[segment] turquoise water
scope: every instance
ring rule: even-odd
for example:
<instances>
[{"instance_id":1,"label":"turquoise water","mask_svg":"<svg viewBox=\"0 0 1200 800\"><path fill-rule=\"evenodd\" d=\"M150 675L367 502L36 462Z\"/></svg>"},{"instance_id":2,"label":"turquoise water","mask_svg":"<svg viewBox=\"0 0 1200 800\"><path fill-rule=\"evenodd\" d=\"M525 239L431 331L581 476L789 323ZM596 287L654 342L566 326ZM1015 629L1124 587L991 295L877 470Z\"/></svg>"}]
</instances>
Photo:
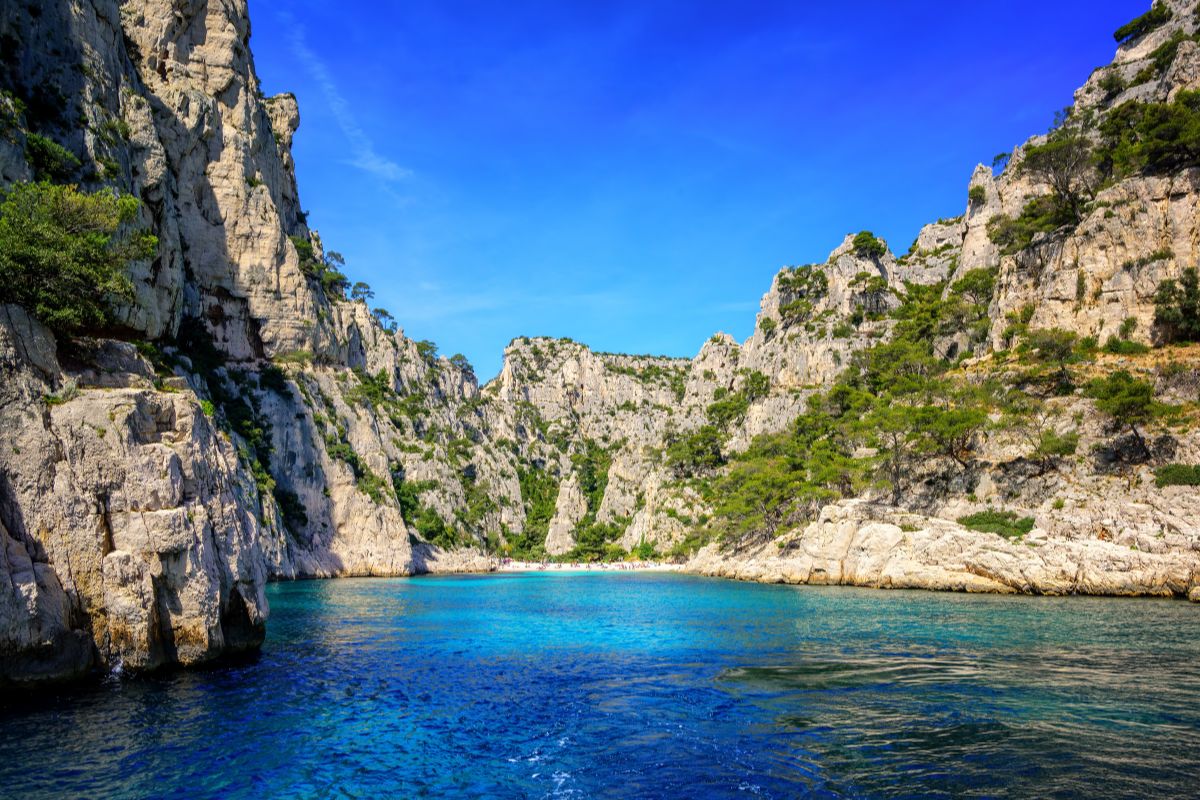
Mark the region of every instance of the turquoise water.
<instances>
[{"instance_id":1,"label":"turquoise water","mask_svg":"<svg viewBox=\"0 0 1200 800\"><path fill-rule=\"evenodd\" d=\"M296 582L272 586L268 640L259 658L219 669L167 674L6 701L0 713L0 795L8 797L629 797L1195 797L1200 786L1200 607L1176 601L1017 598L754 585L659 574L525 575Z\"/></svg>"}]
</instances>

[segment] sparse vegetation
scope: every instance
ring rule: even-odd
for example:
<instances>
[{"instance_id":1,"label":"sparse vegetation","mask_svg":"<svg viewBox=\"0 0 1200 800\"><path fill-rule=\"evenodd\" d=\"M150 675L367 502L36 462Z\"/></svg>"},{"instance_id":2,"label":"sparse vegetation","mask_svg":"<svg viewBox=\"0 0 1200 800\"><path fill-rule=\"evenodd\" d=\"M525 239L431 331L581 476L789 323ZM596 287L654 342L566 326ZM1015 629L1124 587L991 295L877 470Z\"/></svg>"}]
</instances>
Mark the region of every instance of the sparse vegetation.
<instances>
[{"instance_id":1,"label":"sparse vegetation","mask_svg":"<svg viewBox=\"0 0 1200 800\"><path fill-rule=\"evenodd\" d=\"M1200 486L1200 465L1171 464L1159 468L1155 471L1156 485L1160 488L1171 486Z\"/></svg>"},{"instance_id":2,"label":"sparse vegetation","mask_svg":"<svg viewBox=\"0 0 1200 800\"><path fill-rule=\"evenodd\" d=\"M26 139L25 156L33 171L36 181L52 181L56 183L66 183L75 177L81 166L81 161L71 152L50 138L34 133L28 133Z\"/></svg>"},{"instance_id":3,"label":"sparse vegetation","mask_svg":"<svg viewBox=\"0 0 1200 800\"><path fill-rule=\"evenodd\" d=\"M1031 517L1018 518L1015 513L1008 511L998 511L990 510L959 518L958 523L970 529L981 532L994 533L1009 539L1020 539L1031 531L1035 525L1035 520Z\"/></svg>"}]
</instances>

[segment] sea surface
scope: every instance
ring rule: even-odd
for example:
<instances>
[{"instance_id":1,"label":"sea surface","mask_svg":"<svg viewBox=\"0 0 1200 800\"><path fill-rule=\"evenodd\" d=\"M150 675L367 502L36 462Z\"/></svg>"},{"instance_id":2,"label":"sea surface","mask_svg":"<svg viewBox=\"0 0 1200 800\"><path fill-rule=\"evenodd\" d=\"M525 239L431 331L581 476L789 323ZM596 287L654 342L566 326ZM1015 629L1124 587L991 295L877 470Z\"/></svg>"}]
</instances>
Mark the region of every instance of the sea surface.
<instances>
[{"instance_id":1,"label":"sea surface","mask_svg":"<svg viewBox=\"0 0 1200 800\"><path fill-rule=\"evenodd\" d=\"M93 686L0 700L0 796L18 798L612 797L617 798L833 797L1190 798L1200 796L1200 605L1150 600L1022 598L744 584L668 574L592 573L297 582L271 586L268 640L258 658L216 669L101 681Z\"/></svg>"}]
</instances>

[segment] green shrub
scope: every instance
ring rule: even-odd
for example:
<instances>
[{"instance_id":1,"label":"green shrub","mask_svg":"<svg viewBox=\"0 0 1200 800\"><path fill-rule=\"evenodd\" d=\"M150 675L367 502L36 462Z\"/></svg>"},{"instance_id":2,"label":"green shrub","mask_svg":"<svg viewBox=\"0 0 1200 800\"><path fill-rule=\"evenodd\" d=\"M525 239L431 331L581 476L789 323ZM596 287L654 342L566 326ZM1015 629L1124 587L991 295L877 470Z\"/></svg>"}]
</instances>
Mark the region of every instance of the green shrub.
<instances>
[{"instance_id":1,"label":"green shrub","mask_svg":"<svg viewBox=\"0 0 1200 800\"><path fill-rule=\"evenodd\" d=\"M128 262L152 257L157 248L157 238L141 230L119 231L135 219L140 203L134 198L104 190L88 195L71 186L59 186L46 183L28 183L11 186L0 204L0 302L18 304L30 311L55 332L68 335L104 329L114 323L113 308L116 303L133 299L133 285L125 273Z\"/></svg>"},{"instance_id":2,"label":"green shrub","mask_svg":"<svg viewBox=\"0 0 1200 800\"><path fill-rule=\"evenodd\" d=\"M1150 10L1119 28L1114 34L1114 39L1119 43L1125 43L1133 39L1139 38L1157 29L1171 20L1173 13L1169 7L1160 2L1156 2Z\"/></svg>"},{"instance_id":3,"label":"green shrub","mask_svg":"<svg viewBox=\"0 0 1200 800\"><path fill-rule=\"evenodd\" d=\"M855 327L846 322L841 322L834 326L831 332L832 338L839 339L847 339L852 337L855 332Z\"/></svg>"},{"instance_id":4,"label":"green shrub","mask_svg":"<svg viewBox=\"0 0 1200 800\"><path fill-rule=\"evenodd\" d=\"M972 206L979 206L985 204L987 197L987 193L985 187L979 185L971 187L969 191L969 204Z\"/></svg>"},{"instance_id":5,"label":"green shrub","mask_svg":"<svg viewBox=\"0 0 1200 800\"><path fill-rule=\"evenodd\" d=\"M1110 337L1103 348L1106 353L1118 355L1140 355L1149 352L1151 348L1141 343L1115 337Z\"/></svg>"},{"instance_id":6,"label":"green shrub","mask_svg":"<svg viewBox=\"0 0 1200 800\"><path fill-rule=\"evenodd\" d=\"M297 350L282 353L275 356L272 360L277 364L300 364L304 365L311 364L314 357L312 352L307 350Z\"/></svg>"},{"instance_id":7,"label":"green shrub","mask_svg":"<svg viewBox=\"0 0 1200 800\"><path fill-rule=\"evenodd\" d=\"M1118 95L1127 88L1126 82L1119 72L1114 70L1111 70L1106 72L1099 82L1099 87L1104 93L1106 98L1112 98Z\"/></svg>"},{"instance_id":8,"label":"green shrub","mask_svg":"<svg viewBox=\"0 0 1200 800\"><path fill-rule=\"evenodd\" d=\"M1174 62L1181 44L1195 38L1179 30L1150 54L1155 74L1160 75L1166 72Z\"/></svg>"},{"instance_id":9,"label":"green shrub","mask_svg":"<svg viewBox=\"0 0 1200 800\"><path fill-rule=\"evenodd\" d=\"M133 134L128 123L124 119L116 118L106 120L100 126L97 132L98 136L103 142L111 147L115 147L121 143L129 140Z\"/></svg>"},{"instance_id":10,"label":"green shrub","mask_svg":"<svg viewBox=\"0 0 1200 800\"><path fill-rule=\"evenodd\" d=\"M22 129L22 119L26 110L25 104L14 94L6 90L0 90L0 136L11 141L15 141L14 132Z\"/></svg>"},{"instance_id":11,"label":"green shrub","mask_svg":"<svg viewBox=\"0 0 1200 800\"><path fill-rule=\"evenodd\" d=\"M763 333L764 335L769 337L776 329L778 327L778 323L773 318L765 317L759 322L759 328Z\"/></svg>"},{"instance_id":12,"label":"green shrub","mask_svg":"<svg viewBox=\"0 0 1200 800\"><path fill-rule=\"evenodd\" d=\"M1155 308L1155 325L1159 328L1166 342L1193 342L1200 341L1200 272L1195 268L1188 268L1183 273L1178 283L1172 279L1161 281L1154 298Z\"/></svg>"},{"instance_id":13,"label":"green shrub","mask_svg":"<svg viewBox=\"0 0 1200 800\"><path fill-rule=\"evenodd\" d=\"M641 561L649 561L658 560L660 556L653 543L643 540L629 552L633 557Z\"/></svg>"},{"instance_id":14,"label":"green shrub","mask_svg":"<svg viewBox=\"0 0 1200 800\"><path fill-rule=\"evenodd\" d=\"M1156 484L1160 488L1170 486L1200 486L1200 465L1169 464L1155 470Z\"/></svg>"},{"instance_id":15,"label":"green shrub","mask_svg":"<svg viewBox=\"0 0 1200 800\"><path fill-rule=\"evenodd\" d=\"M290 396L287 377L283 371L277 366L273 364L268 364L259 371L259 384L261 388L274 392L284 397Z\"/></svg>"},{"instance_id":16,"label":"green shrub","mask_svg":"<svg viewBox=\"0 0 1200 800\"><path fill-rule=\"evenodd\" d=\"M47 180L61 183L69 180L74 176L81 165L80 160L71 152L56 142L42 135L31 133L26 136L25 152L27 160L34 172L35 178L40 181Z\"/></svg>"},{"instance_id":17,"label":"green shrub","mask_svg":"<svg viewBox=\"0 0 1200 800\"><path fill-rule=\"evenodd\" d=\"M853 238L853 250L854 254L862 258L866 258L875 259L883 257L887 252L886 244L869 231L861 231Z\"/></svg>"},{"instance_id":18,"label":"green shrub","mask_svg":"<svg viewBox=\"0 0 1200 800\"><path fill-rule=\"evenodd\" d=\"M958 522L965 527L979 532L994 533L1010 539L1019 539L1030 532L1035 525L1035 520L1031 517L1018 518L1015 513L1007 511L997 511L990 509L986 511L959 518Z\"/></svg>"},{"instance_id":19,"label":"green shrub","mask_svg":"<svg viewBox=\"0 0 1200 800\"><path fill-rule=\"evenodd\" d=\"M1080 437L1078 433L1073 431L1061 434L1051 429L1043 432L1039 437L1031 457L1040 462L1045 469L1057 459L1074 455L1077 451Z\"/></svg>"},{"instance_id":20,"label":"green shrub","mask_svg":"<svg viewBox=\"0 0 1200 800\"><path fill-rule=\"evenodd\" d=\"M355 369L355 374L359 383L346 392L346 399L352 404L359 404L374 409L385 406L394 395L392 383L386 371L382 369L373 376L362 369Z\"/></svg>"},{"instance_id":21,"label":"green shrub","mask_svg":"<svg viewBox=\"0 0 1200 800\"><path fill-rule=\"evenodd\" d=\"M1069 205L1061 200L1057 195L1049 195L1030 200L1016 219L1003 215L998 215L989 220L987 227L989 239L999 246L1002 254L1009 255L1019 252L1030 246L1037 235L1056 231L1065 226L1074 224L1076 220Z\"/></svg>"}]
</instances>

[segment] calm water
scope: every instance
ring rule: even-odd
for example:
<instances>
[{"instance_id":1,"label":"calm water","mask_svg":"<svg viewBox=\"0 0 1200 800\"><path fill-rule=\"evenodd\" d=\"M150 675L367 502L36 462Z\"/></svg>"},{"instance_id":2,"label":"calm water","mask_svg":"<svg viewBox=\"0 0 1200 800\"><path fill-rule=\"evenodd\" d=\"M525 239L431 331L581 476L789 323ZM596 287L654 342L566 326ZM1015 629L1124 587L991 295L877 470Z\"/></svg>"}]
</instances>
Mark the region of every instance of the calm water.
<instances>
[{"instance_id":1,"label":"calm water","mask_svg":"<svg viewBox=\"0 0 1200 800\"><path fill-rule=\"evenodd\" d=\"M217 670L124 681L6 705L0 712L0 795L14 797L444 797L1194 797L1200 794L1200 607L1180 602L1007 598L750 585L670 575L535 575L309 582L274 585L267 646L255 661Z\"/></svg>"}]
</instances>

